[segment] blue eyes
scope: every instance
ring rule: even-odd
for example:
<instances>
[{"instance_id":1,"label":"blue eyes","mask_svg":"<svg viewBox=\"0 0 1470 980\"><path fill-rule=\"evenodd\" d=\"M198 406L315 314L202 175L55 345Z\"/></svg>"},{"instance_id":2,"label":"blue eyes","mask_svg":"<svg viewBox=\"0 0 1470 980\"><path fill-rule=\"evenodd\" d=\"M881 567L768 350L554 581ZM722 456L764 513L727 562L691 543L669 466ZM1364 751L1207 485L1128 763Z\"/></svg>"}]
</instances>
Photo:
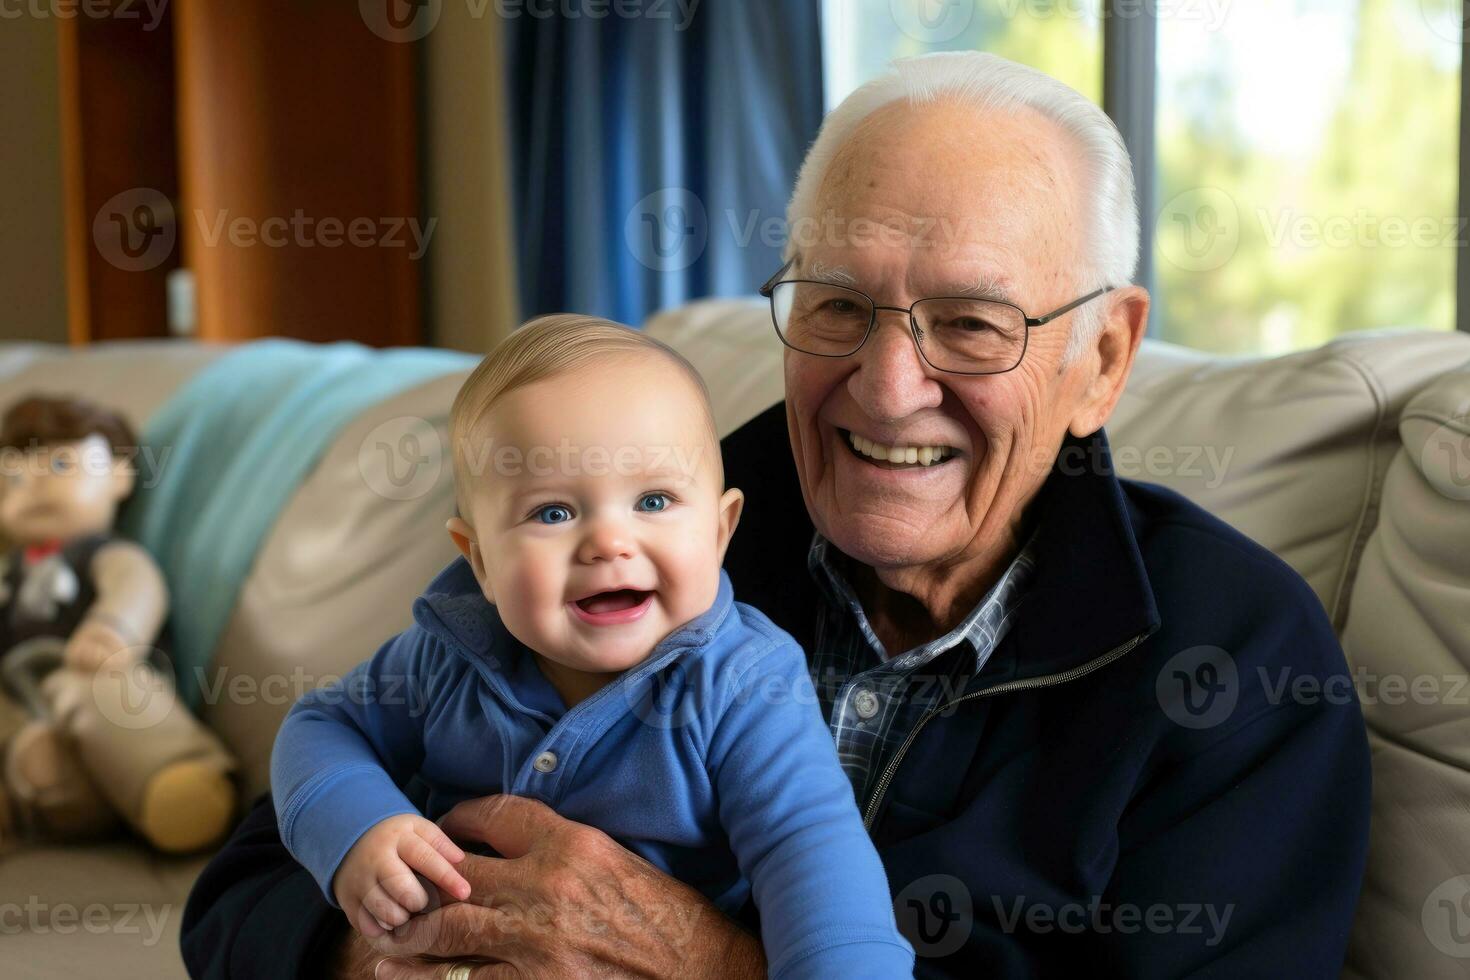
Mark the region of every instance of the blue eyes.
<instances>
[{"instance_id":1,"label":"blue eyes","mask_svg":"<svg viewBox=\"0 0 1470 980\"><path fill-rule=\"evenodd\" d=\"M546 504L534 510L531 515L532 519L543 525L557 525L571 520L574 515L570 507L560 504ZM642 495L635 506L635 511L642 513L659 513L665 511L672 503L670 495L660 492L655 492Z\"/></svg>"},{"instance_id":2,"label":"blue eyes","mask_svg":"<svg viewBox=\"0 0 1470 980\"><path fill-rule=\"evenodd\" d=\"M554 504L541 507L534 514L535 519L541 523L550 525L562 523L571 519L572 515L569 509L561 505Z\"/></svg>"},{"instance_id":3,"label":"blue eyes","mask_svg":"<svg viewBox=\"0 0 1470 980\"><path fill-rule=\"evenodd\" d=\"M657 493L651 493L643 496L640 500L637 509L643 512L659 512L665 510L669 503L667 494Z\"/></svg>"}]
</instances>

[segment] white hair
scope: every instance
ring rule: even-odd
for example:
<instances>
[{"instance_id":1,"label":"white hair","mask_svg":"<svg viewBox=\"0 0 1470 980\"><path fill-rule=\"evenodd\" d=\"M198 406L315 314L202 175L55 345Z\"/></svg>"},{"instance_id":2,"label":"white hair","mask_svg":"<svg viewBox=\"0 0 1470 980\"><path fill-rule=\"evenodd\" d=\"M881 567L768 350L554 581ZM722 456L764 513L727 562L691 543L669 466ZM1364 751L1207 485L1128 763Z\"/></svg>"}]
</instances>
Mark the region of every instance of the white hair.
<instances>
[{"instance_id":1,"label":"white hair","mask_svg":"<svg viewBox=\"0 0 1470 980\"><path fill-rule=\"evenodd\" d=\"M977 112L1033 109L1073 139L1081 152L1080 178L1090 199L1078 286L1084 292L1130 284L1135 271L1139 246L1139 219L1131 161L1118 130L1102 109L1067 85L1042 72L987 52L935 52L894 61L889 71L858 88L827 115L804 160L787 210L788 226L796 229L815 217L816 200L830 163L865 119L883 107L902 100L913 106L950 100L973 107ZM1095 300L1078 308L1066 356L1069 361L1101 327L1103 305ZM787 243L787 259L795 254L794 245Z\"/></svg>"}]
</instances>

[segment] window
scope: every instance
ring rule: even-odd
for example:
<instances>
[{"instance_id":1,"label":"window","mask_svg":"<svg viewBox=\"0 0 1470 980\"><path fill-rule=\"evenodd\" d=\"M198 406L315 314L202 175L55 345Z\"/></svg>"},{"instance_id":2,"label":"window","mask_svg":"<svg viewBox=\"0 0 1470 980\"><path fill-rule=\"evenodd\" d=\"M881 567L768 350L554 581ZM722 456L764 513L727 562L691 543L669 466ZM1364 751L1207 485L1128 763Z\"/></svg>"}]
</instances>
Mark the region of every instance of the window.
<instances>
[{"instance_id":1,"label":"window","mask_svg":"<svg viewBox=\"0 0 1470 980\"><path fill-rule=\"evenodd\" d=\"M879 73L894 58L942 50L986 50L1047 72L1100 104L1102 52L1101 34L1095 9L1083 0L822 0L824 88L828 109L836 105L859 85Z\"/></svg>"},{"instance_id":2,"label":"window","mask_svg":"<svg viewBox=\"0 0 1470 980\"><path fill-rule=\"evenodd\" d=\"M1167 339L1212 351L1276 353L1320 344L1342 332L1379 327L1452 328L1456 243L1465 239L1456 216L1460 49L1458 16L1449 39L1437 33L1430 0L1287 0L1269 4L1230 4L1216 25L1202 19L1159 18L1156 135L1159 215L1155 228L1155 332Z\"/></svg>"},{"instance_id":3,"label":"window","mask_svg":"<svg viewBox=\"0 0 1470 980\"><path fill-rule=\"evenodd\" d=\"M1273 353L1314 346L1346 331L1388 327L1451 329L1455 323L1455 263L1470 237L1458 219L1460 51L1464 31L1459 0L1309 0L1240 4L1220 0L1105 0L1110 11L1156 11L1154 156L1138 169L1154 203L1141 217L1152 249L1153 335L1217 353ZM989 50L1050 73L1100 103L1104 47L1099 5L1088 0L823 0L824 68L828 106L834 105L894 57L936 50Z\"/></svg>"}]
</instances>

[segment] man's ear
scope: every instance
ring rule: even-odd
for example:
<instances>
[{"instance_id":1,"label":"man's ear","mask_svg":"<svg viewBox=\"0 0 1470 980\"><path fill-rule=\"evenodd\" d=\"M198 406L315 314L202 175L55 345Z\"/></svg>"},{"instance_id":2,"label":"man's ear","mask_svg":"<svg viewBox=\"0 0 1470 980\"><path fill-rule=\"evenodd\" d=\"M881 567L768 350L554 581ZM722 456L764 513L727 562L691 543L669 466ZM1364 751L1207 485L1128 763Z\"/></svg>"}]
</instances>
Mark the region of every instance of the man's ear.
<instances>
[{"instance_id":1,"label":"man's ear","mask_svg":"<svg viewBox=\"0 0 1470 980\"><path fill-rule=\"evenodd\" d=\"M446 528L452 540L457 548L470 564L475 577L488 601L494 602L493 596L486 572L482 554L473 527L456 515L446 522Z\"/></svg>"},{"instance_id":2,"label":"man's ear","mask_svg":"<svg viewBox=\"0 0 1470 980\"><path fill-rule=\"evenodd\" d=\"M728 545L738 524L743 509L744 497L742 490L730 488L721 495L718 534L718 549L720 564L723 564Z\"/></svg>"},{"instance_id":3,"label":"man's ear","mask_svg":"<svg viewBox=\"0 0 1470 980\"><path fill-rule=\"evenodd\" d=\"M1080 405L1069 426L1072 435L1081 438L1092 434L1102 427L1110 417L1126 385L1137 351L1146 332L1150 300L1147 290L1138 286L1129 286L1111 292L1100 298L1109 302L1105 320L1090 348L1079 357L1093 365L1093 373Z\"/></svg>"}]
</instances>

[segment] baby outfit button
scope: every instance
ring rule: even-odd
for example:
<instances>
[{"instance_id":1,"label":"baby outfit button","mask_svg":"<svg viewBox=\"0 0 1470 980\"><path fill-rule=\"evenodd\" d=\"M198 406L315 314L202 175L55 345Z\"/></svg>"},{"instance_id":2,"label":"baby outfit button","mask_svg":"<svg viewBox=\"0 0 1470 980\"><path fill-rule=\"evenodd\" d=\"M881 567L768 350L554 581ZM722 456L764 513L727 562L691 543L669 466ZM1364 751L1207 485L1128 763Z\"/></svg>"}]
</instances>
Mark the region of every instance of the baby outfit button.
<instances>
[{"instance_id":1,"label":"baby outfit button","mask_svg":"<svg viewBox=\"0 0 1470 980\"><path fill-rule=\"evenodd\" d=\"M854 698L854 707L859 717L864 720L870 719L877 713L879 706L878 698L873 691L864 688L857 691Z\"/></svg>"},{"instance_id":2,"label":"baby outfit button","mask_svg":"<svg viewBox=\"0 0 1470 980\"><path fill-rule=\"evenodd\" d=\"M533 762L533 768L542 773L550 773L554 771L558 764L558 758L554 752L548 750L541 753L537 756Z\"/></svg>"}]
</instances>

